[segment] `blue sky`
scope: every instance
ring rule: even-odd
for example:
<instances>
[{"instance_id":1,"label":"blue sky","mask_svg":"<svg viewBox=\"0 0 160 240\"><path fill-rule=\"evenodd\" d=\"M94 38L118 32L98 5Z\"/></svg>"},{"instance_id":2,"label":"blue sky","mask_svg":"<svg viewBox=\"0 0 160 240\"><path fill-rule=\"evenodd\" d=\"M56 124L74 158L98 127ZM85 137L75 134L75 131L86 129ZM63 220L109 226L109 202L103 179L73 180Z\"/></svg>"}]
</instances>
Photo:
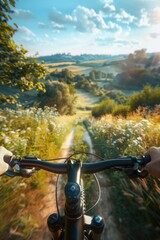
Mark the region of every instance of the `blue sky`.
<instances>
[{"instance_id":1,"label":"blue sky","mask_svg":"<svg viewBox=\"0 0 160 240\"><path fill-rule=\"evenodd\" d=\"M85 53L96 54L110 54L133 53L136 49L146 48L148 52L160 52L159 42L160 42L160 0L85 0L54 0L16 0L16 7L12 16L13 20L18 26L18 30L14 37L16 43L21 44L28 50L29 55L33 55L38 52L39 55L49 55L57 53L62 53L81 54Z\"/></svg>"}]
</instances>

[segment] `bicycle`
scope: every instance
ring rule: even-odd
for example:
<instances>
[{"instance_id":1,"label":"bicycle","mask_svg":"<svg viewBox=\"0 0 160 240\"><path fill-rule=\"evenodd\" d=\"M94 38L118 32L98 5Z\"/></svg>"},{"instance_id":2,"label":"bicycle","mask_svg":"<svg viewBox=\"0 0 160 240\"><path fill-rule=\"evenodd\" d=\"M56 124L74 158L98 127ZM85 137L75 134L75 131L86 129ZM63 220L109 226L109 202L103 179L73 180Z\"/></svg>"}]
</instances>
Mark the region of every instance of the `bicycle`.
<instances>
[{"instance_id":1,"label":"bicycle","mask_svg":"<svg viewBox=\"0 0 160 240\"><path fill-rule=\"evenodd\" d=\"M25 177L29 177L37 170L42 169L53 173L60 174L67 174L67 182L64 189L65 195L65 203L64 216L61 216L57 205L57 209L58 212L50 215L47 220L48 228L51 234L53 240L100 240L104 227L104 222L103 218L99 215L89 216L84 212L83 203L83 192L81 186L82 178L82 174L94 174L101 171L108 169L120 170L125 172L130 177L138 177L143 178L147 176L147 172L143 168L150 160L150 156L144 156L141 158L132 157L132 156L113 159L105 160L101 158L101 161L93 163L83 163L79 160L73 161L73 157L81 153L76 153L68 157L64 163L55 163L38 159L38 158L31 156L20 158L12 158L10 165L12 168L12 170L8 170L5 174L11 177L20 176ZM62 158L54 159L55 160L62 160ZM91 154L97 157L97 155ZM96 203L98 203L98 199ZM57 182L58 185L58 179Z\"/></svg>"}]
</instances>

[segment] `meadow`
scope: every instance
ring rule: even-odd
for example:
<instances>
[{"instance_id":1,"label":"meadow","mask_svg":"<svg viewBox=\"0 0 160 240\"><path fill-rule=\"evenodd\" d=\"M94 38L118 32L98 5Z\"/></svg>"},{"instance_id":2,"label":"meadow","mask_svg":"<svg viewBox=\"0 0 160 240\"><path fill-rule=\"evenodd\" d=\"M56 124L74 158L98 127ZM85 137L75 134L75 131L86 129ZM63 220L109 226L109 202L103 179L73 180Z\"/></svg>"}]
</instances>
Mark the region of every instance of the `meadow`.
<instances>
[{"instance_id":1,"label":"meadow","mask_svg":"<svg viewBox=\"0 0 160 240\"><path fill-rule=\"evenodd\" d=\"M160 218L159 214L160 194L160 184L159 180L152 177L148 177L145 179L130 179L123 173L110 170L106 173L112 184L112 199L114 203L114 211L112 212L123 234L124 239L133 240L141 239L154 240L160 236ZM157 108L154 112L149 112L145 109L141 109L125 118L121 117L112 117L111 115L107 115L97 120L93 119L90 122L90 129L97 153L106 159L109 158L114 158L120 156L142 156L152 146L160 146L160 116Z\"/></svg>"}]
</instances>

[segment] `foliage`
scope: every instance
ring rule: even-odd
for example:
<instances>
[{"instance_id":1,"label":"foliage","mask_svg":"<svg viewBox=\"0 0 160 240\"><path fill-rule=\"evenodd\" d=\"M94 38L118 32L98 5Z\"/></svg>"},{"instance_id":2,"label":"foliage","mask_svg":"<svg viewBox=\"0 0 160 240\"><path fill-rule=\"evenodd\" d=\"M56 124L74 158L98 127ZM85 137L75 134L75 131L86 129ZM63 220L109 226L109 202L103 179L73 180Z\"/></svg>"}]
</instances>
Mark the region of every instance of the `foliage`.
<instances>
[{"instance_id":1,"label":"foliage","mask_svg":"<svg viewBox=\"0 0 160 240\"><path fill-rule=\"evenodd\" d=\"M74 56L69 53L59 53L49 56L42 56L38 58L39 61L43 61L42 60L49 63L56 62L56 63L63 62L77 62L75 63L79 64L85 61L92 61L103 60L108 58L112 58L115 56L108 55L92 54L88 54L74 55Z\"/></svg>"},{"instance_id":2,"label":"foliage","mask_svg":"<svg viewBox=\"0 0 160 240\"><path fill-rule=\"evenodd\" d=\"M111 113L113 108L115 104L114 100L110 99L111 98L107 98L101 102L94 107L93 106L92 112L92 116L97 117L99 117L106 114Z\"/></svg>"},{"instance_id":3,"label":"foliage","mask_svg":"<svg viewBox=\"0 0 160 240\"><path fill-rule=\"evenodd\" d=\"M148 69L140 68L136 69L134 68L132 69L128 69L128 70L118 74L115 79L115 84L119 86L124 89L142 89L145 85L149 84L153 86L156 86L158 83L159 78L159 74L157 71L153 71Z\"/></svg>"},{"instance_id":4,"label":"foliage","mask_svg":"<svg viewBox=\"0 0 160 240\"><path fill-rule=\"evenodd\" d=\"M116 90L111 90L106 92L106 96L114 100L119 104L126 104L128 102L128 98L122 91Z\"/></svg>"},{"instance_id":5,"label":"foliage","mask_svg":"<svg viewBox=\"0 0 160 240\"><path fill-rule=\"evenodd\" d=\"M51 108L45 107L43 111L41 108L35 109L37 108L32 108L24 109L19 106L17 110L6 109L0 111L0 127L1 131L0 140L0 145L5 145L5 147L11 150L17 155L23 156L26 153L37 156L39 154L44 158L47 156L50 149L55 150L58 148L61 141L61 134L63 136L63 125L58 124L56 121L58 114L55 108Z\"/></svg>"},{"instance_id":6,"label":"foliage","mask_svg":"<svg viewBox=\"0 0 160 240\"><path fill-rule=\"evenodd\" d=\"M36 59L26 57L27 50L26 50L21 46L16 45L12 38L16 30L8 23L11 18L11 7L15 7L15 0L7 0L5 1L1 1L0 6L0 13L1 17L0 24L1 35L0 40L0 84L4 84L10 87L16 86L22 91L30 90L34 88L38 90L44 90L44 84L40 79L45 78L45 69L43 64L38 64ZM4 96L4 94L0 94L0 103L8 102L11 103L15 103L17 99L12 96ZM16 28L18 26L15 24Z\"/></svg>"},{"instance_id":7,"label":"foliage","mask_svg":"<svg viewBox=\"0 0 160 240\"><path fill-rule=\"evenodd\" d=\"M89 76L87 76L84 74L81 75L77 74L73 74L73 72L68 69L63 69L60 71L56 70L48 75L47 79L57 80L57 81L65 83L73 86L74 83L75 88L84 89L89 92L96 96L104 95L103 94L104 90L100 89L100 88L96 82L95 80L97 79L101 79L103 76L103 78L109 75L97 70L94 70L90 72Z\"/></svg>"},{"instance_id":8,"label":"foliage","mask_svg":"<svg viewBox=\"0 0 160 240\"><path fill-rule=\"evenodd\" d=\"M113 81L113 86L124 89L142 89L145 85L149 84L154 87L158 85L159 85L160 69L160 54L156 53L152 54L153 55L149 54L146 53L146 49L139 49L141 50L136 50L133 54L129 54L127 58L123 61L121 68L124 71L116 75L114 82Z\"/></svg>"},{"instance_id":9,"label":"foliage","mask_svg":"<svg viewBox=\"0 0 160 240\"><path fill-rule=\"evenodd\" d=\"M126 117L127 117L127 116L130 111L130 107L131 106L127 105L118 104L114 106L112 110L112 115L115 116L122 115L120 116Z\"/></svg>"},{"instance_id":10,"label":"foliage","mask_svg":"<svg viewBox=\"0 0 160 240\"><path fill-rule=\"evenodd\" d=\"M74 137L74 139L72 149L73 152L89 152L89 148L88 143L87 144L84 140L85 130L83 125L79 123L78 123L75 128ZM79 155L81 156L78 155L78 160L80 157L82 161L86 161L88 158L89 157L83 154Z\"/></svg>"},{"instance_id":11,"label":"foliage","mask_svg":"<svg viewBox=\"0 0 160 240\"><path fill-rule=\"evenodd\" d=\"M45 94L44 92L42 92L39 94L40 106L42 107L47 106L51 107L56 106L57 109L60 114L73 114L74 108L74 100L75 102L74 92L75 92L73 87L67 85L67 84L56 81L47 81L45 85L46 90Z\"/></svg>"},{"instance_id":12,"label":"foliage","mask_svg":"<svg viewBox=\"0 0 160 240\"><path fill-rule=\"evenodd\" d=\"M113 172L112 170L108 173L113 185L112 190L115 209L114 214L118 223L122 228L125 236L124 239L129 239L134 240L141 239L154 240L160 235L160 218L156 211L159 211L160 191L160 184L158 180L150 177L145 180L137 180L135 179L131 180L123 174L118 172ZM105 116L98 120L92 120L92 125L89 127L98 153L103 157L108 158L113 158L126 155L139 156L143 155L151 146L160 146L159 120L160 121L159 113L155 111L151 115L146 112L145 119L141 116L142 112L138 112L133 114L127 118L114 118L110 115Z\"/></svg>"},{"instance_id":13,"label":"foliage","mask_svg":"<svg viewBox=\"0 0 160 240\"><path fill-rule=\"evenodd\" d=\"M2 145L13 152L17 156L34 155L42 159L46 159L55 157L64 139L66 132L64 122L60 123L57 111L53 108L44 107L46 108L43 110L34 108L24 109L20 106L17 106L17 110L6 109L0 111L0 145ZM40 209L43 207L41 201L38 200L45 196L44 195L48 191L45 184L46 184L49 174L42 171L36 173L30 178L25 180L21 178L10 179L6 177L0 177L0 197L1 201L0 210L0 225L1 239L9 239L9 234L12 238L15 234L20 240L31 239L32 231L37 231L41 223L36 214L35 207ZM41 192L37 190L41 188Z\"/></svg>"},{"instance_id":14,"label":"foliage","mask_svg":"<svg viewBox=\"0 0 160 240\"><path fill-rule=\"evenodd\" d=\"M73 79L73 75L72 71L68 70L70 69L64 68L66 69L63 69L60 71L55 70L54 72L50 73L49 78L58 79L58 81L70 84L71 82L72 84Z\"/></svg>"},{"instance_id":15,"label":"foliage","mask_svg":"<svg viewBox=\"0 0 160 240\"><path fill-rule=\"evenodd\" d=\"M93 81L97 79L100 79L108 77L107 76L107 74L101 71L97 70L92 70L89 74L90 79Z\"/></svg>"},{"instance_id":16,"label":"foliage","mask_svg":"<svg viewBox=\"0 0 160 240\"><path fill-rule=\"evenodd\" d=\"M131 108L132 111L136 110L139 106L146 106L150 108L154 108L156 104L159 104L160 102L160 87L151 88L148 84L143 90L138 93L134 94L130 97L129 104Z\"/></svg>"}]
</instances>

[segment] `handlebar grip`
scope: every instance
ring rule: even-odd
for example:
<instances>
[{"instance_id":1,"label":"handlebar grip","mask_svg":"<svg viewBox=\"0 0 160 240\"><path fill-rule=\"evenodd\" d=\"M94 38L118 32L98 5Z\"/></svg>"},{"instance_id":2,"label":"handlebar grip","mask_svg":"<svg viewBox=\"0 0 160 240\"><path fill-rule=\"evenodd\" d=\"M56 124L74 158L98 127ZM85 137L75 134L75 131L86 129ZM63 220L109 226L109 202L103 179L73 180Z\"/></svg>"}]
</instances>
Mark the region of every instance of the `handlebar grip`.
<instances>
[{"instance_id":1,"label":"handlebar grip","mask_svg":"<svg viewBox=\"0 0 160 240\"><path fill-rule=\"evenodd\" d=\"M151 156L149 155L145 155L142 157L143 163L143 165L145 165L151 161Z\"/></svg>"}]
</instances>

